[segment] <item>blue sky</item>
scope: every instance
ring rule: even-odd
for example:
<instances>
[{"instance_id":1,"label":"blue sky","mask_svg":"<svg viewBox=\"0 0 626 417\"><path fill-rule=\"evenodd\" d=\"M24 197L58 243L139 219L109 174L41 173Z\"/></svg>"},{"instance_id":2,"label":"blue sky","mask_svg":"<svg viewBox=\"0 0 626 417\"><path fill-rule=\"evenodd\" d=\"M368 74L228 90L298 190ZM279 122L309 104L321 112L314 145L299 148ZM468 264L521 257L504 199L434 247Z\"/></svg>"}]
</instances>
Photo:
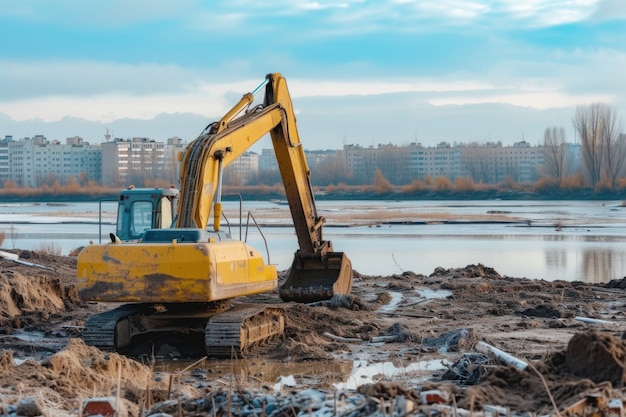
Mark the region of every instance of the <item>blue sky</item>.
<instances>
[{"instance_id":1,"label":"blue sky","mask_svg":"<svg viewBox=\"0 0 626 417\"><path fill-rule=\"evenodd\" d=\"M541 142L545 128L559 125L566 129L568 141L576 141L571 122L576 106L600 101L614 106L623 121L626 117L626 0L437 0L339 0L335 1L259 0L203 1L116 0L104 1L64 0L1 1L0 15L0 136L12 135L17 138L39 134L59 140L78 135L93 143L102 141L107 129L118 137L148 136L159 141L176 135L191 141L209 121L219 119L243 94L255 88L268 72L280 72L287 78L305 148L336 149L346 143L367 146L383 143L434 145L438 143L502 141L506 145L525 139L535 145Z\"/></svg>"}]
</instances>

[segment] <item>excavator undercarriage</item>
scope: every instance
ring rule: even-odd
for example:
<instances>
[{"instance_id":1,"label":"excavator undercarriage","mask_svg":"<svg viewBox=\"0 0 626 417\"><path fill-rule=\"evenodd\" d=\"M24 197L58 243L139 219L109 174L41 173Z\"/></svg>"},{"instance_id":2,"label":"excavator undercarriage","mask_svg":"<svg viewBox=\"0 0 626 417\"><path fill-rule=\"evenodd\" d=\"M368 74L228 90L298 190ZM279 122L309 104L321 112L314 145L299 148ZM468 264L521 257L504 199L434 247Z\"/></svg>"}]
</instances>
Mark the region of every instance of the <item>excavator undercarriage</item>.
<instances>
[{"instance_id":1,"label":"excavator undercarriage","mask_svg":"<svg viewBox=\"0 0 626 417\"><path fill-rule=\"evenodd\" d=\"M252 351L255 347L277 339L283 334L285 321L282 307L276 306L268 306L249 304L238 304L230 307L227 303L187 304L175 303L171 305L155 304L126 304L109 311L91 316L86 323L82 336L86 344L95 346L102 350L124 352L130 347L133 338L143 335L171 333L177 332L203 334L204 346L208 357L241 357Z\"/></svg>"}]
</instances>

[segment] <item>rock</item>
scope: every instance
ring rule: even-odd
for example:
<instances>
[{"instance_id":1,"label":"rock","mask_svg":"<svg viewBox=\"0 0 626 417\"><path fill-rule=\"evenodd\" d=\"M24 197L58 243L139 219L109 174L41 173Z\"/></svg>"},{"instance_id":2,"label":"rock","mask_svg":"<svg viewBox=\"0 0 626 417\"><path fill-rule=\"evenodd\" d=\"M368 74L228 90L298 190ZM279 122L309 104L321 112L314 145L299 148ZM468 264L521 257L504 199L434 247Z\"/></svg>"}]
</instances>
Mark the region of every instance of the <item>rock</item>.
<instances>
[{"instance_id":1,"label":"rock","mask_svg":"<svg viewBox=\"0 0 626 417\"><path fill-rule=\"evenodd\" d=\"M28 397L23 399L17 404L16 413L17 415L29 417L33 417L43 415L40 398Z\"/></svg>"}]
</instances>

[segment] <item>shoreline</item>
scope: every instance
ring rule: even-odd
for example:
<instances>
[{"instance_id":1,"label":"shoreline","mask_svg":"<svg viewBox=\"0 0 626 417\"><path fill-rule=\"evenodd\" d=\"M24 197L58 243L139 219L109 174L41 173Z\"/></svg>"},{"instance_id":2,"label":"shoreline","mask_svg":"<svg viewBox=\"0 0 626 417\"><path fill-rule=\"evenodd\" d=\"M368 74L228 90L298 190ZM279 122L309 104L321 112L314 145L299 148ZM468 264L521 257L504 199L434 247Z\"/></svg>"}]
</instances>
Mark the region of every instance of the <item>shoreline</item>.
<instances>
[{"instance_id":1,"label":"shoreline","mask_svg":"<svg viewBox=\"0 0 626 417\"><path fill-rule=\"evenodd\" d=\"M320 191L313 192L315 199L321 201L345 200L378 201L390 200L394 201L453 200L505 200L574 201L626 200L626 189L611 191L596 191L586 188L576 190L553 190L542 192L536 192L505 190L476 190L472 191L434 190L423 190L406 192L400 191L393 191L380 193L367 191L334 191L330 192ZM117 201L118 191L105 192L96 194L88 190L69 193L57 192L50 192L34 190L26 196L24 191L13 193L0 190L0 196L5 203L33 202L53 204L57 203L90 202L103 200L112 201ZM222 201L233 201L241 199L256 201L276 201L286 204L284 192L260 192L253 189L238 193L230 192L226 186Z\"/></svg>"}]
</instances>

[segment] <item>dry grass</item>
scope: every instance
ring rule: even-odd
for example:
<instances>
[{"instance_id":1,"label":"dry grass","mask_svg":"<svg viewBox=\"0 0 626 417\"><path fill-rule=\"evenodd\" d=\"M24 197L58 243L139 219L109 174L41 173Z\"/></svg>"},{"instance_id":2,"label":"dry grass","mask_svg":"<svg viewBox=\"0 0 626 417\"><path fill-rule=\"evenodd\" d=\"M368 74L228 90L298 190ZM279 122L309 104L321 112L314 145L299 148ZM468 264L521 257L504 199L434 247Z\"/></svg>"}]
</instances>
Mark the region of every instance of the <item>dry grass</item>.
<instances>
[{"instance_id":1,"label":"dry grass","mask_svg":"<svg viewBox=\"0 0 626 417\"><path fill-rule=\"evenodd\" d=\"M55 242L51 241L47 241L45 242L41 242L35 251L42 254L46 254L58 256L61 256L61 249L59 245Z\"/></svg>"},{"instance_id":2,"label":"dry grass","mask_svg":"<svg viewBox=\"0 0 626 417\"><path fill-rule=\"evenodd\" d=\"M6 232L4 231L0 231L0 247L2 247L2 245L4 242L6 236Z\"/></svg>"}]
</instances>

